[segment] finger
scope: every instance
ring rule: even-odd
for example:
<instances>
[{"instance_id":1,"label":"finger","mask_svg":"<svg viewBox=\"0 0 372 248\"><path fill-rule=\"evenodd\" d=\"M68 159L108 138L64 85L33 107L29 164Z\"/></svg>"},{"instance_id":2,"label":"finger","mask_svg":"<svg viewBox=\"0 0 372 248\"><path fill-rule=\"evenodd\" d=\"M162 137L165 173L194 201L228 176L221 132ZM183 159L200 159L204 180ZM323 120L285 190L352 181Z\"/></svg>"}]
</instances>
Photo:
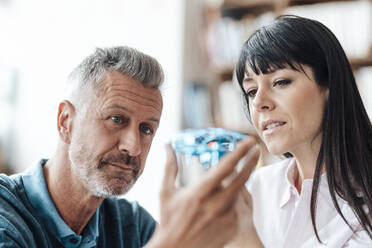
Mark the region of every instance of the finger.
<instances>
[{"instance_id":1,"label":"finger","mask_svg":"<svg viewBox=\"0 0 372 248\"><path fill-rule=\"evenodd\" d=\"M219 187L224 178L225 178L235 171L235 168L239 160L245 155L248 150L256 144L255 138L249 138L240 142L235 150L229 153L223 157L218 165L214 168L210 170L200 182L193 186L199 188L199 196L203 197L208 194L212 191Z\"/></svg>"},{"instance_id":2,"label":"finger","mask_svg":"<svg viewBox=\"0 0 372 248\"><path fill-rule=\"evenodd\" d=\"M241 195L243 199L246 204L251 205L252 199L251 201L251 196L247 189L247 188L244 187L241 191Z\"/></svg>"},{"instance_id":3,"label":"finger","mask_svg":"<svg viewBox=\"0 0 372 248\"><path fill-rule=\"evenodd\" d=\"M198 217L189 230L188 236L193 237L197 237L204 233L209 229L210 229L214 232L207 236L211 238L222 238L219 236L214 237L215 233L219 233L223 235L227 235L230 236L237 231L237 215L235 211L227 211L222 213L214 214L210 214L210 212L206 211ZM222 233L215 229L221 228L221 232L223 229L223 233ZM229 234L226 232L232 232ZM214 245L210 247L215 247Z\"/></svg>"},{"instance_id":4,"label":"finger","mask_svg":"<svg viewBox=\"0 0 372 248\"><path fill-rule=\"evenodd\" d=\"M240 201L245 201L239 192L246 187L244 187L245 183L248 178L251 171L251 168L255 166L258 160L259 151L255 146L248 152L247 159L242 169L226 188L221 187L219 191L207 199L204 204L206 206L211 204L212 206L209 207L214 214L217 215L223 213L227 211L231 211L231 209L235 204L238 199L239 202L239 197L241 198Z\"/></svg>"},{"instance_id":5,"label":"finger","mask_svg":"<svg viewBox=\"0 0 372 248\"><path fill-rule=\"evenodd\" d=\"M163 192L167 192L171 191L175 189L175 184L177 173L177 163L175 154L173 150L170 145L171 144L167 144L166 147L166 152L167 160L165 166L165 172L163 180L162 189Z\"/></svg>"},{"instance_id":6,"label":"finger","mask_svg":"<svg viewBox=\"0 0 372 248\"><path fill-rule=\"evenodd\" d=\"M257 164L260 152L257 146L253 146L249 151L245 159L243 168L242 169L226 188L222 190L221 194L223 194L224 195L220 198L227 200L227 201L231 201L238 193L243 188L251 173Z\"/></svg>"},{"instance_id":7,"label":"finger","mask_svg":"<svg viewBox=\"0 0 372 248\"><path fill-rule=\"evenodd\" d=\"M245 183L249 177L252 170L255 166L258 160L259 152L258 148L254 145L249 151L247 155L242 169L235 177L226 187L220 188L219 192L214 195L213 200L214 210L217 212L221 212L228 211L231 206L235 203L236 198L239 194L239 193L244 187Z\"/></svg>"},{"instance_id":8,"label":"finger","mask_svg":"<svg viewBox=\"0 0 372 248\"><path fill-rule=\"evenodd\" d=\"M246 204L244 198L243 194L242 196L242 191L240 191L237 195L237 201L236 199L235 209L236 209L238 214L243 213L246 209Z\"/></svg>"}]
</instances>

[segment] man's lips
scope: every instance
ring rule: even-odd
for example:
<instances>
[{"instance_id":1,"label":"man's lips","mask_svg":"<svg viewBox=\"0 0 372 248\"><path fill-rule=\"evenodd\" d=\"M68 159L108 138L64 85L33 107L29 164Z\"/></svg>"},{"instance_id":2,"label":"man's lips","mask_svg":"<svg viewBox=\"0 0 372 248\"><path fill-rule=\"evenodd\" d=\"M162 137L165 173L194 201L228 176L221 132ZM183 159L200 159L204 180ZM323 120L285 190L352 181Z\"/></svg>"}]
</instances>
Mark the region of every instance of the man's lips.
<instances>
[{"instance_id":1,"label":"man's lips","mask_svg":"<svg viewBox=\"0 0 372 248\"><path fill-rule=\"evenodd\" d=\"M113 163L108 163L108 165L118 168L125 171L132 171L134 170L132 166L128 165L121 165Z\"/></svg>"}]
</instances>

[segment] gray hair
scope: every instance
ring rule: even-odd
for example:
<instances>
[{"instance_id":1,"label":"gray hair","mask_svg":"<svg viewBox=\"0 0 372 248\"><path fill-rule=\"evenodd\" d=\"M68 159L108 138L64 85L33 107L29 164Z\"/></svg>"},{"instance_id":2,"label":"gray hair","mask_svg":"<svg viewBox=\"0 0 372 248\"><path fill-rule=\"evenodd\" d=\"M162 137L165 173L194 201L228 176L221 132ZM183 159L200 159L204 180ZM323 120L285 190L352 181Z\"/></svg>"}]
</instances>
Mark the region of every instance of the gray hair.
<instances>
[{"instance_id":1,"label":"gray hair","mask_svg":"<svg viewBox=\"0 0 372 248\"><path fill-rule=\"evenodd\" d=\"M102 48L97 48L94 53L85 58L71 73L69 76L69 96L72 100L76 97L83 91L89 87L96 88L103 79L106 74L113 71L117 71L137 81L146 87L159 89L163 82L164 78L164 74L161 66L157 60L152 57L141 52L133 48L125 46L116 46L118 47Z\"/></svg>"}]
</instances>

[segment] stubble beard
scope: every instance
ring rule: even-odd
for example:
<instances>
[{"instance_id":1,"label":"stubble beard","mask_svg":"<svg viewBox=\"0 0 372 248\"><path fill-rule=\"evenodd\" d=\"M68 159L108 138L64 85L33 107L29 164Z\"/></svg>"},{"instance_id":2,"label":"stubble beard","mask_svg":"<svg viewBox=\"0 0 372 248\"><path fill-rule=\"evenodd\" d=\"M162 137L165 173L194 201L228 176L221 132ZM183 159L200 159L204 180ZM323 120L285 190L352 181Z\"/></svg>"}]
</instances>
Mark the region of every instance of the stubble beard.
<instances>
[{"instance_id":1,"label":"stubble beard","mask_svg":"<svg viewBox=\"0 0 372 248\"><path fill-rule=\"evenodd\" d=\"M78 178L85 188L91 192L96 197L101 198L105 198L122 195L129 191L137 180L139 175L139 167L138 162L132 165L133 167L132 173L116 173L115 176L111 176L104 172L110 161L116 162L120 161L123 162L120 155L116 156L109 155L99 160L95 159L84 147L83 144L77 144L72 142L68 153L71 164L71 170ZM127 158L125 162L129 162Z\"/></svg>"}]
</instances>

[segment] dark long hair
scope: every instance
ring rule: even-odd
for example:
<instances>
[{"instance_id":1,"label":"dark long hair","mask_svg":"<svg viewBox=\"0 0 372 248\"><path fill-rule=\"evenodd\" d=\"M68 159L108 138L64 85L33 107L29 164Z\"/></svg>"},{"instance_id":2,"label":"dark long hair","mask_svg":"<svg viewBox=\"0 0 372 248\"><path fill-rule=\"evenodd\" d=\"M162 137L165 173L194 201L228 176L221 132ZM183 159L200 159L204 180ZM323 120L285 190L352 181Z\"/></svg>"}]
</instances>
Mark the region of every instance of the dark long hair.
<instances>
[{"instance_id":1,"label":"dark long hair","mask_svg":"<svg viewBox=\"0 0 372 248\"><path fill-rule=\"evenodd\" d=\"M242 83L248 66L257 74L264 73L274 70L289 67L295 70L302 70L302 65L306 65L313 69L315 81L319 85L328 87L329 91L322 122L322 141L314 174L310 207L312 223L318 241L321 242L317 230L315 222L317 196L321 173L325 169L332 201L337 211L346 223L351 227L341 211L336 195L347 201L361 225L372 239L372 126L363 104L355 82L352 70L344 51L334 34L325 26L317 21L296 16L281 16L273 23L259 29L244 43L242 51L236 67L236 76L245 97L248 111L249 107L248 97L244 91Z\"/></svg>"}]
</instances>

